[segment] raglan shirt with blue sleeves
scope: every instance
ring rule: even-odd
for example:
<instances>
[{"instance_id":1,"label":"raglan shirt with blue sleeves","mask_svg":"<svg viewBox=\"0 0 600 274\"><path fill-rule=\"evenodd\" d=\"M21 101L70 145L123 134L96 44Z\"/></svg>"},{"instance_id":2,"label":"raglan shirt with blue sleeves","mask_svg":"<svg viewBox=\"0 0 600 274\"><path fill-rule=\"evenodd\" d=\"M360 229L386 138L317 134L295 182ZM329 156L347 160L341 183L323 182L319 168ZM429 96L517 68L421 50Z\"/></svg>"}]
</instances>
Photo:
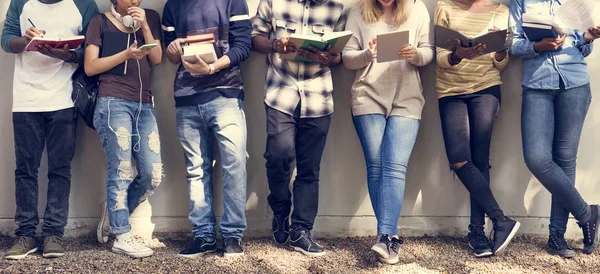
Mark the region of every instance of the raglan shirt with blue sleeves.
<instances>
[{"instance_id":1,"label":"raglan shirt with blue sleeves","mask_svg":"<svg viewBox=\"0 0 600 274\"><path fill-rule=\"evenodd\" d=\"M177 38L184 38L191 35L213 33L220 53L229 57L231 63L229 67L216 72L212 75L194 76L187 72L181 64L178 70L174 85L176 107L190 106L207 103L219 97L244 99L243 84L239 64L249 57L251 49L251 27L246 0L168 0L164 7L162 23L164 42L167 46Z\"/></svg>"},{"instance_id":2,"label":"raglan shirt with blue sleeves","mask_svg":"<svg viewBox=\"0 0 600 274\"><path fill-rule=\"evenodd\" d=\"M513 55L523 58L523 74L522 85L528 88L535 89L556 90L560 89L560 79L562 79L566 89L582 86L589 83L589 76L585 59L592 51L593 47L592 43L586 44L584 38L584 33L579 30L568 30L568 35L562 47L558 50L554 52L549 51L539 52L535 52L534 47L534 42L528 40L525 35L522 28L522 19L523 13L527 13L539 15L553 16L560 6L562 1L556 0L511 0L510 7L510 23L513 41L510 50Z\"/></svg>"},{"instance_id":3,"label":"raglan shirt with blue sleeves","mask_svg":"<svg viewBox=\"0 0 600 274\"><path fill-rule=\"evenodd\" d=\"M37 52L22 52L16 55L13 83L13 112L38 112L55 111L73 107L71 96L72 90L72 82L71 77L79 64L73 63L68 63L61 60L43 55ZM8 53L16 53L10 46L11 40L25 35L27 29L31 27L30 19L39 29L46 31L46 37L70 37L84 34L92 17L99 13L98 8L94 0L64 0L49 4L43 3L38 0L11 0L1 37L1 45L3 50ZM77 50L80 58L77 63L82 62L84 48L82 47Z\"/></svg>"}]
</instances>

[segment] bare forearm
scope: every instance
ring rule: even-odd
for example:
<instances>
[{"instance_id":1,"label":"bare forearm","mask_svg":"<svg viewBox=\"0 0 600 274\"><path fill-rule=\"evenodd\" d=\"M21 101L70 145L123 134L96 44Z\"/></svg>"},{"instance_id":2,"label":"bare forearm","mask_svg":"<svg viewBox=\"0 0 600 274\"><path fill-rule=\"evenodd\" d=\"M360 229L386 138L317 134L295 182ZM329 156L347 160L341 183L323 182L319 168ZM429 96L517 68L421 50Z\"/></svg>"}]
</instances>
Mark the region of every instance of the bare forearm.
<instances>
[{"instance_id":1,"label":"bare forearm","mask_svg":"<svg viewBox=\"0 0 600 274\"><path fill-rule=\"evenodd\" d=\"M20 53L24 51L28 43L27 38L23 36L21 37L17 37L10 40L9 44L11 49L16 53Z\"/></svg>"},{"instance_id":2,"label":"bare forearm","mask_svg":"<svg viewBox=\"0 0 600 274\"><path fill-rule=\"evenodd\" d=\"M148 41L146 42L149 43L153 42L158 44L159 45L151 49L148 55L149 61L150 59L151 64L155 66L161 63L162 59L162 48L160 45L160 41L159 41L154 38L152 33L149 27L147 27L143 29L144 41Z\"/></svg>"},{"instance_id":3,"label":"bare forearm","mask_svg":"<svg viewBox=\"0 0 600 274\"><path fill-rule=\"evenodd\" d=\"M266 37L261 35L257 35L252 38L252 42L253 50L254 50L260 53L267 54L271 53L272 51L271 44L272 46L272 41Z\"/></svg>"},{"instance_id":4,"label":"bare forearm","mask_svg":"<svg viewBox=\"0 0 600 274\"><path fill-rule=\"evenodd\" d=\"M93 60L86 60L84 68L87 75L92 76L100 74L110 70L111 69L128 60L128 56L126 50L119 53L108 57L101 58L97 58Z\"/></svg>"},{"instance_id":5,"label":"bare forearm","mask_svg":"<svg viewBox=\"0 0 600 274\"><path fill-rule=\"evenodd\" d=\"M231 64L230 58L226 55L223 56L213 63L213 67L214 66L216 71L229 67Z\"/></svg>"}]
</instances>

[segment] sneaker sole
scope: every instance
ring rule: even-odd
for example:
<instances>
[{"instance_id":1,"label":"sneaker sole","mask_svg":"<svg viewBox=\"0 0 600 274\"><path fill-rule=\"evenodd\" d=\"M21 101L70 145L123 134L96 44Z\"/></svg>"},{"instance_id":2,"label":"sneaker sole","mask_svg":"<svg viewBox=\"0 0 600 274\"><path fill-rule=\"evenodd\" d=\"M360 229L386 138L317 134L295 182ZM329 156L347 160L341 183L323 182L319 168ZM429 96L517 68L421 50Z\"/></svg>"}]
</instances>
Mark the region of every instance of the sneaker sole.
<instances>
[{"instance_id":1,"label":"sneaker sole","mask_svg":"<svg viewBox=\"0 0 600 274\"><path fill-rule=\"evenodd\" d=\"M177 254L177 256L178 256L189 259L194 259L200 257L201 257L208 254L214 253L216 252L216 248L215 250L208 251L200 253L192 254Z\"/></svg>"},{"instance_id":2,"label":"sneaker sole","mask_svg":"<svg viewBox=\"0 0 600 274\"><path fill-rule=\"evenodd\" d=\"M511 232L504 243L495 251L494 250L494 255L497 255L502 254L502 253L510 243L518 230L520 227L520 222L517 221Z\"/></svg>"},{"instance_id":3,"label":"sneaker sole","mask_svg":"<svg viewBox=\"0 0 600 274\"><path fill-rule=\"evenodd\" d=\"M244 256L244 252L240 252L242 253L223 253L224 257L231 258L239 257Z\"/></svg>"},{"instance_id":4,"label":"sneaker sole","mask_svg":"<svg viewBox=\"0 0 600 274\"><path fill-rule=\"evenodd\" d=\"M388 259L389 257L389 255L386 251L376 247L372 247L370 250L374 252L380 259Z\"/></svg>"},{"instance_id":5,"label":"sneaker sole","mask_svg":"<svg viewBox=\"0 0 600 274\"><path fill-rule=\"evenodd\" d=\"M556 250L548 248L547 249L548 253L551 255L558 256L562 258L568 258L568 259L573 258L577 255L576 254L574 251L572 254L560 254L560 252Z\"/></svg>"},{"instance_id":6,"label":"sneaker sole","mask_svg":"<svg viewBox=\"0 0 600 274\"><path fill-rule=\"evenodd\" d=\"M394 258L390 258L386 259L380 257L379 259L380 261L381 262L385 264L392 265L397 264L399 262L399 258L398 256Z\"/></svg>"},{"instance_id":7,"label":"sneaker sole","mask_svg":"<svg viewBox=\"0 0 600 274\"><path fill-rule=\"evenodd\" d=\"M151 250L147 252L142 252L134 253L128 252L124 250L118 248L114 248L113 246L112 251L113 252L117 254L122 254L135 258L143 258L151 256L155 253L153 252L155 251Z\"/></svg>"},{"instance_id":8,"label":"sneaker sole","mask_svg":"<svg viewBox=\"0 0 600 274\"><path fill-rule=\"evenodd\" d=\"M306 256L313 257L319 257L325 255L325 251L317 253L313 252L308 252L301 248L297 247L292 247L294 250L299 252Z\"/></svg>"},{"instance_id":9,"label":"sneaker sole","mask_svg":"<svg viewBox=\"0 0 600 274\"><path fill-rule=\"evenodd\" d=\"M489 257L493 255L493 251L489 250L491 251L487 251L479 254L475 252L474 251L473 253L474 256L478 258ZM469 245L469 246L473 251L475 250L474 249L470 242Z\"/></svg>"},{"instance_id":10,"label":"sneaker sole","mask_svg":"<svg viewBox=\"0 0 600 274\"><path fill-rule=\"evenodd\" d=\"M14 260L19 260L24 258L29 255L29 254L34 253L38 251L38 250L37 246L36 248L29 250L27 253L19 255L6 256L4 257L5 259Z\"/></svg>"},{"instance_id":11,"label":"sneaker sole","mask_svg":"<svg viewBox=\"0 0 600 274\"><path fill-rule=\"evenodd\" d=\"M64 252L62 253L45 253L41 255L45 258L58 258L64 256L65 253Z\"/></svg>"},{"instance_id":12,"label":"sneaker sole","mask_svg":"<svg viewBox=\"0 0 600 274\"><path fill-rule=\"evenodd\" d=\"M104 215L105 217L108 213L107 210L106 203L103 203L103 208L101 217L100 222L97 228L97 241L101 244L107 243L109 238L108 236L104 236L103 229L105 220Z\"/></svg>"}]
</instances>

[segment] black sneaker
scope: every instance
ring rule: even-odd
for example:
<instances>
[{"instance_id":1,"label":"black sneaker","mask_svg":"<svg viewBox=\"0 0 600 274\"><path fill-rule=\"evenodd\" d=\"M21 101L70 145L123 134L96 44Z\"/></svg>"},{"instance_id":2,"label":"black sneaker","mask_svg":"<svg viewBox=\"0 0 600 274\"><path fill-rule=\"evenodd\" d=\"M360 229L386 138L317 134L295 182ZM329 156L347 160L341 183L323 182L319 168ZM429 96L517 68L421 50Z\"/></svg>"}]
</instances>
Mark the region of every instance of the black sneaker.
<instances>
[{"instance_id":1,"label":"black sneaker","mask_svg":"<svg viewBox=\"0 0 600 274\"><path fill-rule=\"evenodd\" d=\"M504 217L503 219L499 220L494 224L493 241L494 247L493 251L494 255L501 254L506 248L513 238L520 227L520 223L508 217Z\"/></svg>"},{"instance_id":2,"label":"black sneaker","mask_svg":"<svg viewBox=\"0 0 600 274\"><path fill-rule=\"evenodd\" d=\"M479 257L488 257L493 255L493 252L491 248L491 244L489 240L482 229L476 229L475 230L471 230L468 234L469 247L473 250L474 256Z\"/></svg>"},{"instance_id":3,"label":"black sneaker","mask_svg":"<svg viewBox=\"0 0 600 274\"><path fill-rule=\"evenodd\" d=\"M599 238L598 232L598 228L600 225L600 220L599 216L600 206L596 205L590 205L591 213L591 217L589 221L585 223L578 225L582 228L584 237L583 241L584 245L583 253L588 254L592 254L597 247Z\"/></svg>"},{"instance_id":4,"label":"black sneaker","mask_svg":"<svg viewBox=\"0 0 600 274\"><path fill-rule=\"evenodd\" d=\"M210 243L204 239L200 238L196 238L190 242L186 248L178 253L179 256L189 258L194 258L210 253L214 253L217 249L216 244L216 240L213 239Z\"/></svg>"},{"instance_id":5,"label":"black sneaker","mask_svg":"<svg viewBox=\"0 0 600 274\"><path fill-rule=\"evenodd\" d=\"M302 230L297 232L293 232L290 239L290 245L294 250L302 253L307 256L321 256L325 254L323 247L319 245L312 239L311 232L307 230Z\"/></svg>"},{"instance_id":6,"label":"black sneaker","mask_svg":"<svg viewBox=\"0 0 600 274\"><path fill-rule=\"evenodd\" d=\"M276 243L281 245L286 243L289 239L290 234L290 230L289 217L287 216L283 217L279 215L274 215L272 222L272 234L274 239Z\"/></svg>"},{"instance_id":7,"label":"black sneaker","mask_svg":"<svg viewBox=\"0 0 600 274\"><path fill-rule=\"evenodd\" d=\"M224 256L227 257L232 257L245 255L242 247L241 246L241 241L235 238L229 238L225 240L224 249Z\"/></svg>"},{"instance_id":8,"label":"black sneaker","mask_svg":"<svg viewBox=\"0 0 600 274\"><path fill-rule=\"evenodd\" d=\"M547 247L550 254L554 255L558 255L564 258L572 258L576 256L576 252L571 248L565 239L563 234L555 233L551 233L549 237Z\"/></svg>"}]
</instances>

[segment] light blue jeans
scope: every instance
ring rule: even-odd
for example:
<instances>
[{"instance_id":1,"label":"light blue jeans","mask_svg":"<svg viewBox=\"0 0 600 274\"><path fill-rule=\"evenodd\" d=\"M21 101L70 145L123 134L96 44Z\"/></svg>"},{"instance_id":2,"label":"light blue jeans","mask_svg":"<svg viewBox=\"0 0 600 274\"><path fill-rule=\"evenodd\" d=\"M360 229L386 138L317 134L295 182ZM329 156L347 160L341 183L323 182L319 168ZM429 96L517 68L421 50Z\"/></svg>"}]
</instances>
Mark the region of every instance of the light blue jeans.
<instances>
[{"instance_id":1,"label":"light blue jeans","mask_svg":"<svg viewBox=\"0 0 600 274\"><path fill-rule=\"evenodd\" d=\"M212 101L200 105L180 107L176 108L178 134L185 153L190 202L189 219L193 226L193 233L195 237L211 241L215 239L215 216L212 208L213 202L213 138L216 138L221 157L221 161L223 173L223 191L224 215L220 224L220 231L223 238L236 238L240 240L246 227L245 209L246 199L247 177L246 165L247 155L246 149L247 133L245 116L241 99L218 97Z\"/></svg>"},{"instance_id":2,"label":"light blue jeans","mask_svg":"<svg viewBox=\"0 0 600 274\"><path fill-rule=\"evenodd\" d=\"M114 234L123 234L130 231L129 217L136 207L147 199L161 182L163 174L160 139L152 103L143 103L138 117L139 103L112 97L100 97L97 102L94 115L94 125L100 138L108 162L106 191L110 231ZM135 177L132 167L132 163L135 158L137 174Z\"/></svg>"},{"instance_id":3,"label":"light blue jeans","mask_svg":"<svg viewBox=\"0 0 600 274\"><path fill-rule=\"evenodd\" d=\"M369 114L365 115L353 116L353 121L363 149L367 170L368 191L377 220L377 234L398 235L397 225L404 196L406 175L408 162L414 146L418 132L420 120L397 116L386 117L380 114Z\"/></svg>"}]
</instances>

